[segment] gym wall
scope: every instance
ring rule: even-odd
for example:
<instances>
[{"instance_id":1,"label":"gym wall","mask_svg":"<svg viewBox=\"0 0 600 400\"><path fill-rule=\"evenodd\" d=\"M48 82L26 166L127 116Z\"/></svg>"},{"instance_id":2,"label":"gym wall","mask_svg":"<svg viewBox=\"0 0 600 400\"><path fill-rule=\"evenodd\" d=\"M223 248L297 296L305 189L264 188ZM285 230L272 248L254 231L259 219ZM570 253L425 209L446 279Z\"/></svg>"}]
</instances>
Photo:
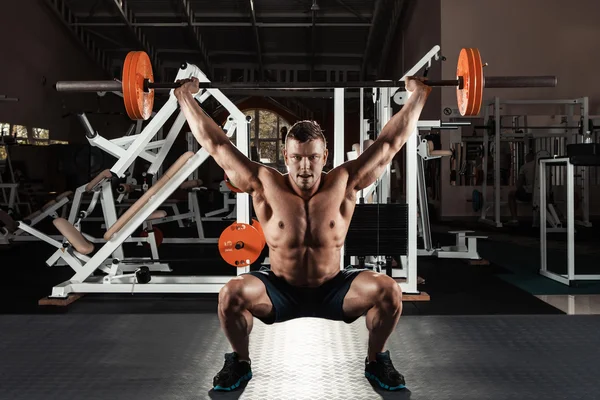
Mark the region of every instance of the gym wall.
<instances>
[{"instance_id":1,"label":"gym wall","mask_svg":"<svg viewBox=\"0 0 600 400\"><path fill-rule=\"evenodd\" d=\"M484 70L487 75L557 75L558 85L554 88L520 89L491 89L484 92L484 99L491 99L495 96L510 99L563 99L590 96L590 114L600 114L600 85L596 84L600 57L600 24L598 20L600 13L600 3L596 0L525 0L484 1L478 0L455 0L441 3L441 43L444 54L448 60L443 66L443 79L453 79L456 75L456 63L460 49L464 47L476 47L480 49L483 61L489 64ZM456 108L455 93L451 90L443 90L442 107ZM542 112L547 115L548 107L544 107ZM525 112L531 113L529 106Z\"/></svg>"},{"instance_id":2,"label":"gym wall","mask_svg":"<svg viewBox=\"0 0 600 400\"><path fill-rule=\"evenodd\" d=\"M440 45L441 39L441 0L418 0L412 2L407 14L411 17L404 20L404 24L400 23L397 30L395 39L392 44L384 79L398 79L436 45ZM441 90L433 90L422 113L422 119L440 119ZM439 62L434 62L428 74L428 79L441 79L441 70ZM442 45L442 54L446 55L448 51Z\"/></svg>"},{"instance_id":3,"label":"gym wall","mask_svg":"<svg viewBox=\"0 0 600 400\"><path fill-rule=\"evenodd\" d=\"M484 70L487 75L557 75L558 85L554 88L510 89L485 89L484 99L493 100L494 95L506 99L567 99L588 96L590 103L590 114L600 114L600 85L596 84L597 65L600 60L600 24L597 19L600 14L600 2L593 0L566 1L562 0L507 0L500 2L473 0L455 0L441 4L441 45L447 60L443 65L442 79L455 79L458 54L462 47L476 47L480 49L483 61L489 64ZM480 214L472 211L472 204L466 201L472 194L473 189L481 190L481 186L450 186L450 170L449 159L442 159L441 181L442 199L441 218L474 217ZM536 121L543 115L550 115L554 112L564 113L564 108L545 106L511 106L510 113L531 115L530 124L559 124L555 121ZM443 89L441 108L450 107L456 110L456 96L453 90ZM590 215L600 215L600 205L594 202L599 190L597 186L591 188L590 205ZM449 148L449 137L454 133L449 131L442 134L442 148ZM519 215L531 218L531 213L526 206L520 206ZM510 187L503 186L501 191L502 201L506 201ZM508 206L502 206L502 215L509 216ZM488 186L488 197L491 201L492 187ZM488 215L493 216L493 209Z\"/></svg>"},{"instance_id":4,"label":"gym wall","mask_svg":"<svg viewBox=\"0 0 600 400\"><path fill-rule=\"evenodd\" d=\"M64 140L74 143L86 141L81 126L74 117L63 117L66 113L78 110L96 110L100 107L102 111L122 111L122 101L116 96L108 95L100 99L93 94L59 94L52 87L57 80L68 80L107 79L106 74L86 55L85 50L63 25L44 0L0 1L0 13L2 20L0 27L0 47L3 53L0 57L0 75L2 79L0 94L18 98L19 102L0 102L0 121L34 127L49 129L51 140ZM102 133L116 130L125 131L131 122L123 117L102 115L102 128L96 128ZM92 124L96 120L91 117Z\"/></svg>"}]
</instances>

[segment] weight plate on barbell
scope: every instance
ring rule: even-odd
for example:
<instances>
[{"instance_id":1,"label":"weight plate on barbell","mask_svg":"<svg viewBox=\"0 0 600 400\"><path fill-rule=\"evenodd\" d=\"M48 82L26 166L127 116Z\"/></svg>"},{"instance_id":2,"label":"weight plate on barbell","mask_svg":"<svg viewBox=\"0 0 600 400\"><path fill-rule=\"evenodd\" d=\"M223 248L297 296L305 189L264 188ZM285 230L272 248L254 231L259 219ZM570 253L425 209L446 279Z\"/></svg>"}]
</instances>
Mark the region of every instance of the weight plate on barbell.
<instances>
[{"instance_id":1,"label":"weight plate on barbell","mask_svg":"<svg viewBox=\"0 0 600 400\"><path fill-rule=\"evenodd\" d=\"M144 80L153 81L153 74L151 62L146 52L140 51L132 51L127 54L124 62L122 76L122 88L123 98L127 114L130 118L135 120L140 119L146 120L150 118L153 110L154 94L153 90L146 92L144 90Z\"/></svg>"},{"instance_id":2,"label":"weight plate on barbell","mask_svg":"<svg viewBox=\"0 0 600 400\"><path fill-rule=\"evenodd\" d=\"M483 70L483 66L478 48L463 48L459 54L456 73L457 77L462 77L463 81L462 87L457 87L456 92L459 111L462 116L474 116L479 114L483 99L483 89L484 85Z\"/></svg>"}]
</instances>

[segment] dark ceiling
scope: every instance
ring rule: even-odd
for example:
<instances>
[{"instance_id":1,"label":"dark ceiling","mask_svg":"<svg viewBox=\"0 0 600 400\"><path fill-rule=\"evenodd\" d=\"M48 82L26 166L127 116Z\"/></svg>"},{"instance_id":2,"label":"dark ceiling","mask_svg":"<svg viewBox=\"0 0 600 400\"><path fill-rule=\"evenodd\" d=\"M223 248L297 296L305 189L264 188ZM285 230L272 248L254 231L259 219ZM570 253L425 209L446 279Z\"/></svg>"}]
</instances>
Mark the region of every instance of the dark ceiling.
<instances>
[{"instance_id":1,"label":"dark ceiling","mask_svg":"<svg viewBox=\"0 0 600 400\"><path fill-rule=\"evenodd\" d=\"M81 41L103 52L108 67L120 66L126 53L132 50L145 50L153 61L156 74L161 75L164 68L175 67L184 60L199 65L208 76L214 75L215 69L237 66L254 66L257 72L285 66L307 70L341 68L363 73L363 78L376 75L379 64L389 50L384 48L391 40L410 2L401 0L142 0L44 0L59 9L57 14L69 28L87 36Z\"/></svg>"},{"instance_id":2,"label":"dark ceiling","mask_svg":"<svg viewBox=\"0 0 600 400\"><path fill-rule=\"evenodd\" d=\"M144 50L150 55L156 80L173 80L182 61L197 64L212 81L243 81L247 82L289 80L293 70L295 81L317 81L330 80L341 81L377 79L387 59L398 28L407 17L415 0L114 0L43 0L54 10L57 17L78 39L93 59L112 77L119 77L124 57L131 50Z\"/></svg>"}]
</instances>

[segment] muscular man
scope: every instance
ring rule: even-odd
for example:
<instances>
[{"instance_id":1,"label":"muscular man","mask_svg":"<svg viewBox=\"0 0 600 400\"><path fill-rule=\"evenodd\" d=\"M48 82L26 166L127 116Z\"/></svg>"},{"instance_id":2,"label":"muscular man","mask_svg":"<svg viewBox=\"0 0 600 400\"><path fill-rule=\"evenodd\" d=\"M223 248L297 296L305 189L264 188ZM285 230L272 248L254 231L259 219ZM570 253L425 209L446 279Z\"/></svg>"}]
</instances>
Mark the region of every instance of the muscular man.
<instances>
[{"instance_id":1,"label":"muscular man","mask_svg":"<svg viewBox=\"0 0 600 400\"><path fill-rule=\"evenodd\" d=\"M364 314L369 334L367 356L365 360L365 376L385 389L394 390L404 388L404 378L394 367L384 345L399 320L402 309L402 295L398 283L387 275L361 269L340 269L340 255L355 206L357 192L374 182L382 173L416 128L419 117L431 89L416 78L408 78L405 87L412 94L403 107L384 127L376 141L356 159L345 163L326 173L322 172L328 157L325 138L318 124L311 121L298 121L287 133L284 155L288 173L284 174L248 159L233 145L225 134L203 111L193 97L199 91L197 79L187 80L174 92L196 139L224 170L237 187L252 196L254 208L270 251L271 269L252 272L232 278L219 293L218 314L222 328L232 347L233 352L225 354L225 364L213 379L214 390L233 390L252 377L249 349L249 337L255 316L267 325L302 317L317 317L351 323Z\"/></svg>"},{"instance_id":2,"label":"muscular man","mask_svg":"<svg viewBox=\"0 0 600 400\"><path fill-rule=\"evenodd\" d=\"M511 225L518 225L517 212L517 200L528 203L532 201L533 193L533 187L535 180L536 165L535 160L535 155L532 153L528 153L525 158L525 164L520 168L518 177L517 188L509 193L509 207L512 219L507 223Z\"/></svg>"}]
</instances>

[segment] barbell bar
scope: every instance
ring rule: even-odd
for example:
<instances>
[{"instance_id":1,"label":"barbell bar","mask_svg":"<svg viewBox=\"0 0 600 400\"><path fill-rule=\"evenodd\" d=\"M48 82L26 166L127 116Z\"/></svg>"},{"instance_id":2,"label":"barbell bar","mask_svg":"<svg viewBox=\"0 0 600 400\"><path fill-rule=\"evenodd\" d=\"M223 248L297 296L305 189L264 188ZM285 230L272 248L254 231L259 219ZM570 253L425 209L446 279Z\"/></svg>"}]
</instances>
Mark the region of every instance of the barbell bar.
<instances>
[{"instance_id":1,"label":"barbell bar","mask_svg":"<svg viewBox=\"0 0 600 400\"><path fill-rule=\"evenodd\" d=\"M176 89L182 84L178 82L154 82L151 61L144 51L132 51L126 55L123 67L122 80L90 81L60 81L55 84L55 89L60 92L99 92L122 91L127 115L132 119L148 119L152 113L154 98L154 91L158 89ZM483 66L478 48L463 48L459 54L457 66L456 79L444 80L428 80L424 83L433 87L455 87L460 115L473 116L479 114L483 100L483 88L516 88L555 87L558 79L554 76L496 76L484 77ZM321 90L337 88L355 89L360 88L382 88L386 87L405 88L405 82L399 80L391 81L327 82L304 82L286 83L276 82L240 83L200 82L199 87L203 89L235 90L254 89L279 90ZM183 63L181 69L187 68L187 64Z\"/></svg>"},{"instance_id":2,"label":"barbell bar","mask_svg":"<svg viewBox=\"0 0 600 400\"><path fill-rule=\"evenodd\" d=\"M199 89L240 90L262 89L267 90L323 90L337 88L355 89L362 88L383 88L387 87L400 88L406 87L404 81L358 81L354 82L297 82L292 85L286 82L236 83L200 82ZM511 77L485 77L484 88L556 87L556 76L513 76ZM55 86L56 90L62 92L105 92L122 90L122 82L115 80L107 80L105 81L60 81ZM145 78L143 88L144 92L160 89L176 89L182 85L177 82L152 82ZM450 80L428 80L424 82L427 86L438 87L464 87L463 78Z\"/></svg>"}]
</instances>

